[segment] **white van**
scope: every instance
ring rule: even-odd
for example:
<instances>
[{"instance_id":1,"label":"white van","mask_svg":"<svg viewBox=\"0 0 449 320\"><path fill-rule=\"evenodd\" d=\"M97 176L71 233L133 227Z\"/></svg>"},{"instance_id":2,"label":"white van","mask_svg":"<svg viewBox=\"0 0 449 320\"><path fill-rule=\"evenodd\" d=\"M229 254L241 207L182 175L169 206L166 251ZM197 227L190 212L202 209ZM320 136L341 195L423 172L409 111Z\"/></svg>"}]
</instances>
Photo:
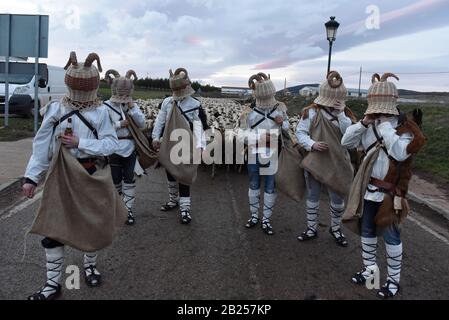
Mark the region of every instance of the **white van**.
<instances>
[{"instance_id":1,"label":"white van","mask_svg":"<svg viewBox=\"0 0 449 320\"><path fill-rule=\"evenodd\" d=\"M35 79L34 74L9 74L9 113L27 116L33 116L35 91L34 87ZM39 107L45 106L48 102L61 99L65 95L67 90L64 81L65 71L62 67L47 66L47 81L44 79L40 79L38 91ZM0 74L0 113L4 113L5 105L5 74Z\"/></svg>"}]
</instances>

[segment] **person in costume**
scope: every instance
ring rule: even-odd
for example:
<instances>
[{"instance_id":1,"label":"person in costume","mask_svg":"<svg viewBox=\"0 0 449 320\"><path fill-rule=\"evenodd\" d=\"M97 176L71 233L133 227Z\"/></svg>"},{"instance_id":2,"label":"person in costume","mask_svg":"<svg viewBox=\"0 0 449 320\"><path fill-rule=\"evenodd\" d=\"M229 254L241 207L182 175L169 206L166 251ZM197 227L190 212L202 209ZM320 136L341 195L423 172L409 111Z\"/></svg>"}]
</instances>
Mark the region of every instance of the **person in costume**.
<instances>
[{"instance_id":1,"label":"person in costume","mask_svg":"<svg viewBox=\"0 0 449 320\"><path fill-rule=\"evenodd\" d=\"M161 148L161 140L174 107L178 108L182 115L183 119L187 121L195 139L196 143L195 148L204 150L206 146L204 136L204 132L207 128L207 117L199 101L191 96L196 92L192 89L191 82L187 70L183 68L179 68L174 73L170 70L169 84L172 91L173 95L164 99L162 103L160 111L157 116L152 134L153 144L154 150L159 151ZM188 224L192 221L190 185L178 182L174 174L166 170L166 174L168 182L168 187L169 201L162 205L160 210L165 212L173 210L179 207L180 211L180 220L182 224Z\"/></svg>"},{"instance_id":2,"label":"person in costume","mask_svg":"<svg viewBox=\"0 0 449 320\"><path fill-rule=\"evenodd\" d=\"M105 78L111 86L112 95L110 99L104 103L109 109L109 115L115 127L119 141L119 149L112 155L109 158L114 184L118 192L123 198L124 203L128 211L127 225L135 225L135 215L133 212L133 206L135 202L136 190L135 169L137 157L136 147L133 137L128 129L129 123L127 116L131 118L139 128L145 128L145 116L135 102L133 102L132 95L134 91L134 85L132 77L137 81L137 75L132 69L127 72L125 77L121 77L119 73L115 70L107 70ZM112 79L111 75L115 76Z\"/></svg>"},{"instance_id":3,"label":"person in costume","mask_svg":"<svg viewBox=\"0 0 449 320\"><path fill-rule=\"evenodd\" d=\"M27 298L31 300L53 300L61 294L61 283L64 254L64 246L69 245L84 252L84 272L87 285L91 287L99 286L102 282L102 277L97 268L97 251L109 245L117 231L119 225L123 225L126 219L126 210L116 195L109 168L103 158L115 153L119 145L115 130L110 120L107 108L96 96L100 82L101 63L98 55L94 53L89 54L84 63L78 63L75 52L71 52L66 68L65 83L69 93L60 101L51 102L41 110L43 121L33 143L33 152L25 172L24 194L30 198L34 198L36 187L42 174L48 170L40 208L31 232L45 237L42 242L46 255L47 279L43 287ZM97 61L98 69L92 64Z\"/></svg>"},{"instance_id":4,"label":"person in costume","mask_svg":"<svg viewBox=\"0 0 449 320\"><path fill-rule=\"evenodd\" d=\"M348 204L343 220L361 236L363 265L363 270L355 274L352 278L352 282L359 285L365 285L368 280L372 280L374 276L378 271L377 258L378 236L383 236L386 247L388 271L387 281L377 293L378 297L385 299L396 296L400 289L403 250L399 225L404 221L407 211L407 204L404 200L408 190L408 186L411 174L412 155L417 153L423 146L426 140L419 127L422 120L422 114L421 110L415 110L413 119L401 113L398 108L398 91L394 83L387 81L389 77L399 78L393 74L387 73L380 77L377 73L373 77L373 83L368 92L368 107L364 119L348 128L342 139L342 145L348 148L360 148L364 150L366 155L353 184Z\"/></svg>"},{"instance_id":5,"label":"person in costume","mask_svg":"<svg viewBox=\"0 0 449 320\"><path fill-rule=\"evenodd\" d=\"M353 113L344 105L347 98L347 90L339 73L332 70L324 83L320 86L319 95L312 105L303 110L296 131L296 135L299 143L308 153L302 162L304 168L307 192L306 208L307 222L307 230L298 237L299 241L303 242L312 240L318 237L318 217L321 193L322 188L327 188L330 202L330 215L331 219L329 231L338 245L344 247L348 246L348 242L341 229L341 220L345 207L345 198L353 178L353 170L347 150L341 147L340 141L347 128L353 124Z\"/></svg>"},{"instance_id":6,"label":"person in costume","mask_svg":"<svg viewBox=\"0 0 449 320\"><path fill-rule=\"evenodd\" d=\"M271 223L271 219L277 196L275 184L275 172L262 172L262 168L269 168L277 158L279 148L270 143L275 139L277 143L283 129L288 132L289 128L289 123L285 104L275 99L276 90L274 85L269 76L263 73L252 76L249 80L249 86L253 91L255 102L247 110L243 112L240 121L240 128L251 130L250 134L254 134L255 139L246 139L248 146L248 152L255 161L248 161L249 187L248 195L249 199L250 217L246 225L247 229L253 228L259 224L260 220L261 177L263 177L265 183L264 188L264 195L262 225L262 230L268 235L273 235L274 231ZM251 159L250 155L247 159Z\"/></svg>"}]
</instances>

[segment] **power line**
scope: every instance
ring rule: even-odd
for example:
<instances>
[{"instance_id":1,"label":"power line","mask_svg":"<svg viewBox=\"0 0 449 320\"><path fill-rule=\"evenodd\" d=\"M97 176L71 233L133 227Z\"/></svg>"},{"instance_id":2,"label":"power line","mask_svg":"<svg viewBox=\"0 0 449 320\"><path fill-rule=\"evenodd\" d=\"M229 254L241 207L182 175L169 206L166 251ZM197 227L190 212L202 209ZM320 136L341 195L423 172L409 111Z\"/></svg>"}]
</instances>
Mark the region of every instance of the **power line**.
<instances>
[{"instance_id":1,"label":"power line","mask_svg":"<svg viewBox=\"0 0 449 320\"><path fill-rule=\"evenodd\" d=\"M401 75L426 75L443 74L449 74L449 71L436 71L434 72L404 72L396 73L394 74ZM367 71L363 71L363 73L368 74L373 74L378 72Z\"/></svg>"}]
</instances>

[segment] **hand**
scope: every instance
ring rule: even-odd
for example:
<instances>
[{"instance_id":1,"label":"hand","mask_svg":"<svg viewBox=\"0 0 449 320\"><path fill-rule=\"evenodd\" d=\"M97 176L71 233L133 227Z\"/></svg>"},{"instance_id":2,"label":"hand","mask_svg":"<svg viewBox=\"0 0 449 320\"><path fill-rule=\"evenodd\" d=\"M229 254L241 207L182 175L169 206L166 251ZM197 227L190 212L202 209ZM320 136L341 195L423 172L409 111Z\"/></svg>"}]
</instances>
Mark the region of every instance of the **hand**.
<instances>
[{"instance_id":1,"label":"hand","mask_svg":"<svg viewBox=\"0 0 449 320\"><path fill-rule=\"evenodd\" d=\"M65 147L69 149L77 148L79 144L79 138L76 136L71 136L73 135L67 136L68 135L65 135L61 136L61 141L64 147Z\"/></svg>"},{"instance_id":2,"label":"hand","mask_svg":"<svg viewBox=\"0 0 449 320\"><path fill-rule=\"evenodd\" d=\"M323 142L317 142L312 146L312 150L316 151L321 152L327 151L329 148L327 143Z\"/></svg>"},{"instance_id":3,"label":"hand","mask_svg":"<svg viewBox=\"0 0 449 320\"><path fill-rule=\"evenodd\" d=\"M344 111L342 107L344 102L345 101L337 100L334 105L332 112L333 113L336 115L337 115Z\"/></svg>"},{"instance_id":4,"label":"hand","mask_svg":"<svg viewBox=\"0 0 449 320\"><path fill-rule=\"evenodd\" d=\"M119 123L121 123L121 128L127 128L129 125L129 121L127 120L123 120Z\"/></svg>"},{"instance_id":5,"label":"hand","mask_svg":"<svg viewBox=\"0 0 449 320\"><path fill-rule=\"evenodd\" d=\"M132 101L128 103L128 109L131 110L133 109L135 105L134 106L134 101L133 103Z\"/></svg>"},{"instance_id":6,"label":"hand","mask_svg":"<svg viewBox=\"0 0 449 320\"><path fill-rule=\"evenodd\" d=\"M36 187L35 185L29 183L25 183L22 187L23 195L30 199L34 198Z\"/></svg>"},{"instance_id":7,"label":"hand","mask_svg":"<svg viewBox=\"0 0 449 320\"><path fill-rule=\"evenodd\" d=\"M281 116L277 116L276 118L275 116L275 120L276 124L281 125L283 124L284 120L285 119Z\"/></svg>"},{"instance_id":8,"label":"hand","mask_svg":"<svg viewBox=\"0 0 449 320\"><path fill-rule=\"evenodd\" d=\"M160 141L156 140L153 140L152 145L154 150L158 152L160 149L161 144Z\"/></svg>"},{"instance_id":9,"label":"hand","mask_svg":"<svg viewBox=\"0 0 449 320\"><path fill-rule=\"evenodd\" d=\"M362 119L362 123L366 126L370 126L369 125L374 123L376 119L377 118L373 115L369 115L365 116L363 120Z\"/></svg>"}]
</instances>

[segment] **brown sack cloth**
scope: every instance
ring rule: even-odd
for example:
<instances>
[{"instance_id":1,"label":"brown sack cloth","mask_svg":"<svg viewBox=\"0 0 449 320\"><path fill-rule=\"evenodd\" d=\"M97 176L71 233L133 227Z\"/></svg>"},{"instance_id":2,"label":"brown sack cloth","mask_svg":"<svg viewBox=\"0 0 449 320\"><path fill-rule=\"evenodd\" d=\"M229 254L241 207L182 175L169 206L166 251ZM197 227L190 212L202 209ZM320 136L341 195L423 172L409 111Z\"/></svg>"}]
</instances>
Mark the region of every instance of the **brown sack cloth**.
<instances>
[{"instance_id":1,"label":"brown sack cloth","mask_svg":"<svg viewBox=\"0 0 449 320\"><path fill-rule=\"evenodd\" d=\"M374 164L378 157L382 146L378 145L374 149L367 154L358 171L350 190L346 208L342 220L348 228L356 234L360 234L360 220L363 216L364 204L364 199L370 180Z\"/></svg>"},{"instance_id":2,"label":"brown sack cloth","mask_svg":"<svg viewBox=\"0 0 449 320\"><path fill-rule=\"evenodd\" d=\"M36 218L30 233L41 235L55 240L84 252L94 252L102 249L110 245L118 231L125 223L127 215L127 211L114 186L111 175L111 171L109 166L102 168L97 166L97 170L92 176L88 173L76 158L72 156L66 148L60 147L55 154L47 175L41 204Z\"/></svg>"},{"instance_id":3,"label":"brown sack cloth","mask_svg":"<svg viewBox=\"0 0 449 320\"><path fill-rule=\"evenodd\" d=\"M298 202L302 200L305 193L306 186L305 183L304 171L301 166L301 162L304 156L301 154L299 145L295 145L291 139L283 139L283 143L278 162L278 170L275 177L276 181L276 188L290 198Z\"/></svg>"},{"instance_id":4,"label":"brown sack cloth","mask_svg":"<svg viewBox=\"0 0 449 320\"><path fill-rule=\"evenodd\" d=\"M345 198L348 194L354 177L354 173L348 150L344 148L341 144L342 135L339 128L334 125L327 119L323 116L321 111L317 111L317 114L310 128L310 137L315 141L321 141L326 142L329 146L329 150L322 152L309 152L304 159L302 163L302 167L312 174L314 178L325 185L330 189Z\"/></svg>"},{"instance_id":5,"label":"brown sack cloth","mask_svg":"<svg viewBox=\"0 0 449 320\"><path fill-rule=\"evenodd\" d=\"M148 139L142 131L136 124L132 118L127 112L125 115L129 123L129 127L128 128L135 142L138 158L139 163L142 168L145 169L152 167L157 161L157 154L151 147Z\"/></svg>"},{"instance_id":6,"label":"brown sack cloth","mask_svg":"<svg viewBox=\"0 0 449 320\"><path fill-rule=\"evenodd\" d=\"M193 139L193 134L188 122L179 110L179 107L174 104L170 113L169 118L165 126L164 132L159 153L159 161L164 168L178 181L176 182L186 185L191 185L195 182L197 175L197 171L198 165L193 164L193 148L195 147ZM189 141L183 141L183 143L190 143L190 152L189 156L190 162L189 164L175 164L171 162L170 155L171 151L174 146L181 143L178 141L170 141L170 134L177 129L182 129L189 133Z\"/></svg>"}]
</instances>

